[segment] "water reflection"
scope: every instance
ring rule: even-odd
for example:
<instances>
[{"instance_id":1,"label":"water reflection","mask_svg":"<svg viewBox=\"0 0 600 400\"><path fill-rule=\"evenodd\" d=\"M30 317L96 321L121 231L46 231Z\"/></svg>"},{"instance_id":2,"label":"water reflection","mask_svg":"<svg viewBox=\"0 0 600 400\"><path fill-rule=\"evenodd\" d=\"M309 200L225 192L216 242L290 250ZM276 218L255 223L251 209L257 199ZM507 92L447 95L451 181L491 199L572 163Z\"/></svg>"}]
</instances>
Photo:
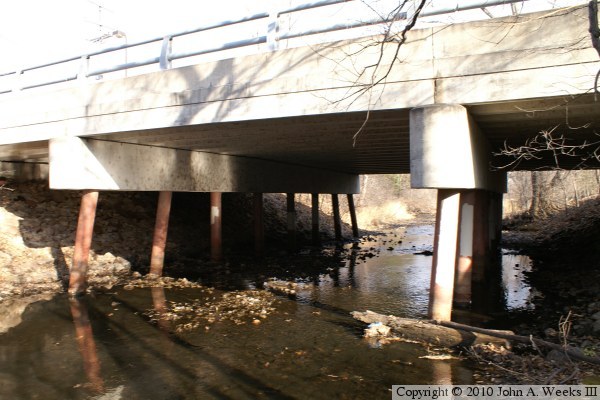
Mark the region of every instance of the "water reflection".
<instances>
[{"instance_id":1,"label":"water reflection","mask_svg":"<svg viewBox=\"0 0 600 400\"><path fill-rule=\"evenodd\" d=\"M452 366L450 363L443 361L433 361L433 380L434 384L439 385L453 385L452 372Z\"/></svg>"},{"instance_id":2,"label":"water reflection","mask_svg":"<svg viewBox=\"0 0 600 400\"><path fill-rule=\"evenodd\" d=\"M89 382L88 386L93 392L100 393L104 392L104 383L101 374L100 362L97 353L96 344L94 338L87 307L83 300L76 298L70 298L70 309L75 328L75 337L79 351L82 357L84 370Z\"/></svg>"},{"instance_id":3,"label":"water reflection","mask_svg":"<svg viewBox=\"0 0 600 400\"><path fill-rule=\"evenodd\" d=\"M166 298L165 291L164 287L151 287L151 293L152 301L154 309L159 316L157 323L158 327L164 332L168 333L172 330L171 323L166 315L167 311Z\"/></svg>"},{"instance_id":4,"label":"water reflection","mask_svg":"<svg viewBox=\"0 0 600 400\"><path fill-rule=\"evenodd\" d=\"M502 284L504 291L506 310L531 309L535 308L532 301L537 292L531 288L526 279L526 273L531 271L532 266L530 258L526 255L508 254L503 254L502 259Z\"/></svg>"}]
</instances>

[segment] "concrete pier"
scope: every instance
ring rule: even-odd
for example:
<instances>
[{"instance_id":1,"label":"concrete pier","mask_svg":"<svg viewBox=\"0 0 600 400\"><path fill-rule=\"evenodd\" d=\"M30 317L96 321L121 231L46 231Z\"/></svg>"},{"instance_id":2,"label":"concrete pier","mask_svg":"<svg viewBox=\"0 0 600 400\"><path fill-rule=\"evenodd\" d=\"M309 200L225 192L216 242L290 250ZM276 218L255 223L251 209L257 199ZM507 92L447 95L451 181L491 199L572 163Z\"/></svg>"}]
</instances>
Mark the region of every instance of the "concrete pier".
<instances>
[{"instance_id":1,"label":"concrete pier","mask_svg":"<svg viewBox=\"0 0 600 400\"><path fill-rule=\"evenodd\" d=\"M494 247L499 241L500 232L497 226L501 217L501 204L492 203L491 199L499 197L493 193L502 193L506 187L506 173L494 171L490 168L492 152L490 144L464 106L455 104L437 104L413 109L410 113L411 161L411 184L413 188L438 188L438 204L431 281L429 315L432 319L451 320L453 303L468 306L472 299L473 282L484 281Z\"/></svg>"}]
</instances>

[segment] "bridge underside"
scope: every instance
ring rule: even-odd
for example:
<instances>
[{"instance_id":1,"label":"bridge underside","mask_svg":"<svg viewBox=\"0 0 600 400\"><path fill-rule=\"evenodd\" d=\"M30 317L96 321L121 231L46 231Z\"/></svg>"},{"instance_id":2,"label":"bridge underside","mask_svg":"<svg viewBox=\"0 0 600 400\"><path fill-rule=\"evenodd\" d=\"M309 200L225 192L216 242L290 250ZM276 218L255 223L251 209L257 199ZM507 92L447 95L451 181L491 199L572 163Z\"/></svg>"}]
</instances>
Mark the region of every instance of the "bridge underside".
<instances>
[{"instance_id":1,"label":"bridge underside","mask_svg":"<svg viewBox=\"0 0 600 400\"><path fill-rule=\"evenodd\" d=\"M352 174L410 173L409 109L377 110L370 112L354 112L207 124L124 132L93 136L93 139L254 158ZM576 154L588 154L600 147L592 144L600 140L600 102L596 102L592 93L575 97L570 96L486 104L466 105L467 109L489 142L494 153L498 153L507 145L512 147L525 146L528 141L544 132L552 131L552 138L559 141L561 137L567 138L566 145L588 144L589 148L578 150ZM504 156L494 156L492 162L495 167L511 166L509 169L523 170L559 168L598 168L600 164L595 157L582 164L582 158L548 150L536 153L536 157L524 157L514 164L515 158ZM0 161L48 162L48 141L33 142L0 146Z\"/></svg>"}]
</instances>

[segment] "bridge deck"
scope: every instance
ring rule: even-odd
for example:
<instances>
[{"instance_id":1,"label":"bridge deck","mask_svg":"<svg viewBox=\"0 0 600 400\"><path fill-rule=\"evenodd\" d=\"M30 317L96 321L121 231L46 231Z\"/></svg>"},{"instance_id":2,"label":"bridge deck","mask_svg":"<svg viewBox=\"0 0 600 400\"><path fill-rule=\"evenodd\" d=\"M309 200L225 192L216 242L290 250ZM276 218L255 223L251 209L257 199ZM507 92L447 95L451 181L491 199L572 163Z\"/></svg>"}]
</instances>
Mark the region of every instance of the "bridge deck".
<instances>
[{"instance_id":1,"label":"bridge deck","mask_svg":"<svg viewBox=\"0 0 600 400\"><path fill-rule=\"evenodd\" d=\"M379 47L367 47L356 57L348 55L364 47L366 42L345 42L285 50L208 63L106 82L58 89L48 92L0 96L0 160L48 161L48 139L64 135L258 158L358 174L409 172L408 112L413 107L439 103L464 104L496 150L506 142L517 145L543 130L555 129L556 133L595 141L600 121L600 106L592 92L594 77L600 65L587 31L587 11L583 8L572 9L413 31L385 83L359 97L344 98L354 88L369 84L369 76L357 77L356 73L379 57ZM549 165L548 160L531 159L519 164L520 170ZM390 65L394 48L391 44L385 51L382 66ZM563 168L577 167L580 159L566 158L560 162ZM367 117L368 121L364 130L354 139ZM499 159L497 165L503 165L509 160Z\"/></svg>"}]
</instances>

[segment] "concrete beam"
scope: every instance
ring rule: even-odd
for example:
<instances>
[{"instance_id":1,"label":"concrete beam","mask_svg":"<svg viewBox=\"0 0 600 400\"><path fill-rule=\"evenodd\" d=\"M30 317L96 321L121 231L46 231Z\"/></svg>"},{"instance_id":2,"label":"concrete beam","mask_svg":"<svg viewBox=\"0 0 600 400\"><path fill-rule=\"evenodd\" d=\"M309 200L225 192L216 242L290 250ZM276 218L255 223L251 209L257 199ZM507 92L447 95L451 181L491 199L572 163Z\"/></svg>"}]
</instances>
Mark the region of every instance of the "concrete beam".
<instances>
[{"instance_id":1,"label":"concrete beam","mask_svg":"<svg viewBox=\"0 0 600 400\"><path fill-rule=\"evenodd\" d=\"M284 192L311 193L318 192L359 193L359 176L251 158L156 147L72 137L73 138L59 138L50 140L50 189L80 189L148 191L237 192L279 193Z\"/></svg>"},{"instance_id":2,"label":"concrete beam","mask_svg":"<svg viewBox=\"0 0 600 400\"><path fill-rule=\"evenodd\" d=\"M415 108L410 111L410 152L411 186L417 188L472 189L484 189L499 192L504 192L506 187L506 173L490 170L491 149L489 144L477 125L469 115L465 107L455 104L437 104L429 106Z\"/></svg>"}]
</instances>

